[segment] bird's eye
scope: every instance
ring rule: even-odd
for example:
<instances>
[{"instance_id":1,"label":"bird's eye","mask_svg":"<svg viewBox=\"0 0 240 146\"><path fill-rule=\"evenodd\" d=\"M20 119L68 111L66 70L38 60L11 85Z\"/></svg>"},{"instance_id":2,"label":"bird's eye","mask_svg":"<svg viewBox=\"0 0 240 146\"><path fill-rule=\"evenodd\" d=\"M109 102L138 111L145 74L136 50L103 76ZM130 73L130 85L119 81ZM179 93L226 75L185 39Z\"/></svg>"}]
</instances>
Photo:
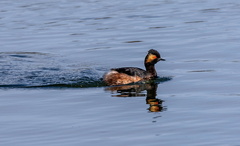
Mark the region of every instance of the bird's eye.
<instances>
[{"instance_id":1,"label":"bird's eye","mask_svg":"<svg viewBox=\"0 0 240 146\"><path fill-rule=\"evenodd\" d=\"M153 56L152 58L155 59L158 57L154 55Z\"/></svg>"}]
</instances>

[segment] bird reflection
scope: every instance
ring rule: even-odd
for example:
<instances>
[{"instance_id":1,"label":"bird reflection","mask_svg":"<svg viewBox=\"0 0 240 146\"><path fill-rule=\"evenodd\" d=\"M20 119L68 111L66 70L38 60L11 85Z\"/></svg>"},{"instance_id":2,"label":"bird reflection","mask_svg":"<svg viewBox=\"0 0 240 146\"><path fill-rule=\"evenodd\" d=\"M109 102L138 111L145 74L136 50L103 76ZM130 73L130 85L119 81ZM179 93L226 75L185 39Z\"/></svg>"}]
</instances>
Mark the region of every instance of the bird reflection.
<instances>
[{"instance_id":1,"label":"bird reflection","mask_svg":"<svg viewBox=\"0 0 240 146\"><path fill-rule=\"evenodd\" d=\"M162 105L164 101L160 99L156 98L157 94L158 83L150 83L146 84L136 84L132 85L116 86L105 88L106 91L110 91L114 94L111 96L116 97L146 97L146 104L149 104L149 106L148 110L151 112L161 112L167 109ZM143 93L146 89L147 93Z\"/></svg>"}]
</instances>

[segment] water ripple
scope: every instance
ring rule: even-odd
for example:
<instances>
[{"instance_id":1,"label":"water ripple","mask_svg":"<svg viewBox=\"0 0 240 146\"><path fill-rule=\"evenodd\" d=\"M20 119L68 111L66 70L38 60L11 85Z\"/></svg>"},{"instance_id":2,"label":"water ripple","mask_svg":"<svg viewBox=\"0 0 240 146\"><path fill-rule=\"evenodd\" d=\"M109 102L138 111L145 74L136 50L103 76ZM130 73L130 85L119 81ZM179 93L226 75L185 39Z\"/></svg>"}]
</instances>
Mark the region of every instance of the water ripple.
<instances>
[{"instance_id":1,"label":"water ripple","mask_svg":"<svg viewBox=\"0 0 240 146\"><path fill-rule=\"evenodd\" d=\"M102 70L101 68L97 69L82 65L79 67L67 65L63 63L57 63L62 61L54 60L54 57L49 54L40 53L36 52L1 52L0 55L0 87L10 87L15 88L24 87L28 88L29 87L92 87L103 86L103 83L101 79L101 74Z\"/></svg>"}]
</instances>

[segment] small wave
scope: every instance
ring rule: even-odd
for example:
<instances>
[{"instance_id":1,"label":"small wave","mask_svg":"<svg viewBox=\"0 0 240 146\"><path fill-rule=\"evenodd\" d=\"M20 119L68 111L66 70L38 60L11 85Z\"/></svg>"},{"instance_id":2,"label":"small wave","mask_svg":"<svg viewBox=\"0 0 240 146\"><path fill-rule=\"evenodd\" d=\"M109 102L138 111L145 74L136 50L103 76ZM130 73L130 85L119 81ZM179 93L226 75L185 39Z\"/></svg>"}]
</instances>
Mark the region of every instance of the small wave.
<instances>
[{"instance_id":1,"label":"small wave","mask_svg":"<svg viewBox=\"0 0 240 146\"><path fill-rule=\"evenodd\" d=\"M104 84L101 78L103 73L104 69L100 68L92 68L87 65L80 64L76 66L62 63L64 61L57 60L56 56L53 57L52 55L48 54L33 52L0 52L0 87L5 88L23 88L46 87L72 87L70 88L77 87L96 87L103 86Z\"/></svg>"},{"instance_id":2,"label":"small wave","mask_svg":"<svg viewBox=\"0 0 240 146\"><path fill-rule=\"evenodd\" d=\"M59 74L55 74L57 75L55 76L52 75L47 77L47 75L43 76L39 76L25 77L21 79L15 78L11 78L11 83L0 84L0 87L3 88L42 88L46 87L50 88L79 88L96 87L100 87L105 86L104 81L103 83L102 78L96 77L85 76L81 75L72 79L74 78L69 76L61 77L57 76Z\"/></svg>"},{"instance_id":3,"label":"small wave","mask_svg":"<svg viewBox=\"0 0 240 146\"><path fill-rule=\"evenodd\" d=\"M80 79L75 79L74 81L66 76L63 80L63 78L54 77L52 78L50 77L38 76L36 77L27 78L21 79L11 79L11 83L0 84L0 88L41 88L45 87L60 88L79 88L96 87L100 87L105 86L105 85L101 78L83 77L77 77ZM21 82L23 83L18 83ZM20 80L22 81L19 81Z\"/></svg>"},{"instance_id":4,"label":"small wave","mask_svg":"<svg viewBox=\"0 0 240 146\"><path fill-rule=\"evenodd\" d=\"M164 77L165 76L160 76L162 77L157 77L159 78L155 79L155 83L159 83L166 82L172 80L173 77L172 76L168 76Z\"/></svg>"}]
</instances>

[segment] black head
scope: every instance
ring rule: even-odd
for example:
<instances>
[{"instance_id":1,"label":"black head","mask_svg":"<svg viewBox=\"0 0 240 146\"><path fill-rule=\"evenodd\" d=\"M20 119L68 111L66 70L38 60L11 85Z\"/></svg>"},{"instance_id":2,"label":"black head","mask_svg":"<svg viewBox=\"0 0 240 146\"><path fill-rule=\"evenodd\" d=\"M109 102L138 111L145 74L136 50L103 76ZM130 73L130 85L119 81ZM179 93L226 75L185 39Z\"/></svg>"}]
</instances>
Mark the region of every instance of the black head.
<instances>
[{"instance_id":1,"label":"black head","mask_svg":"<svg viewBox=\"0 0 240 146\"><path fill-rule=\"evenodd\" d=\"M145 59L145 65L147 63L151 64L155 64L159 61L165 61L165 59L161 58L160 54L157 50L151 49L148 51L148 53Z\"/></svg>"}]
</instances>

